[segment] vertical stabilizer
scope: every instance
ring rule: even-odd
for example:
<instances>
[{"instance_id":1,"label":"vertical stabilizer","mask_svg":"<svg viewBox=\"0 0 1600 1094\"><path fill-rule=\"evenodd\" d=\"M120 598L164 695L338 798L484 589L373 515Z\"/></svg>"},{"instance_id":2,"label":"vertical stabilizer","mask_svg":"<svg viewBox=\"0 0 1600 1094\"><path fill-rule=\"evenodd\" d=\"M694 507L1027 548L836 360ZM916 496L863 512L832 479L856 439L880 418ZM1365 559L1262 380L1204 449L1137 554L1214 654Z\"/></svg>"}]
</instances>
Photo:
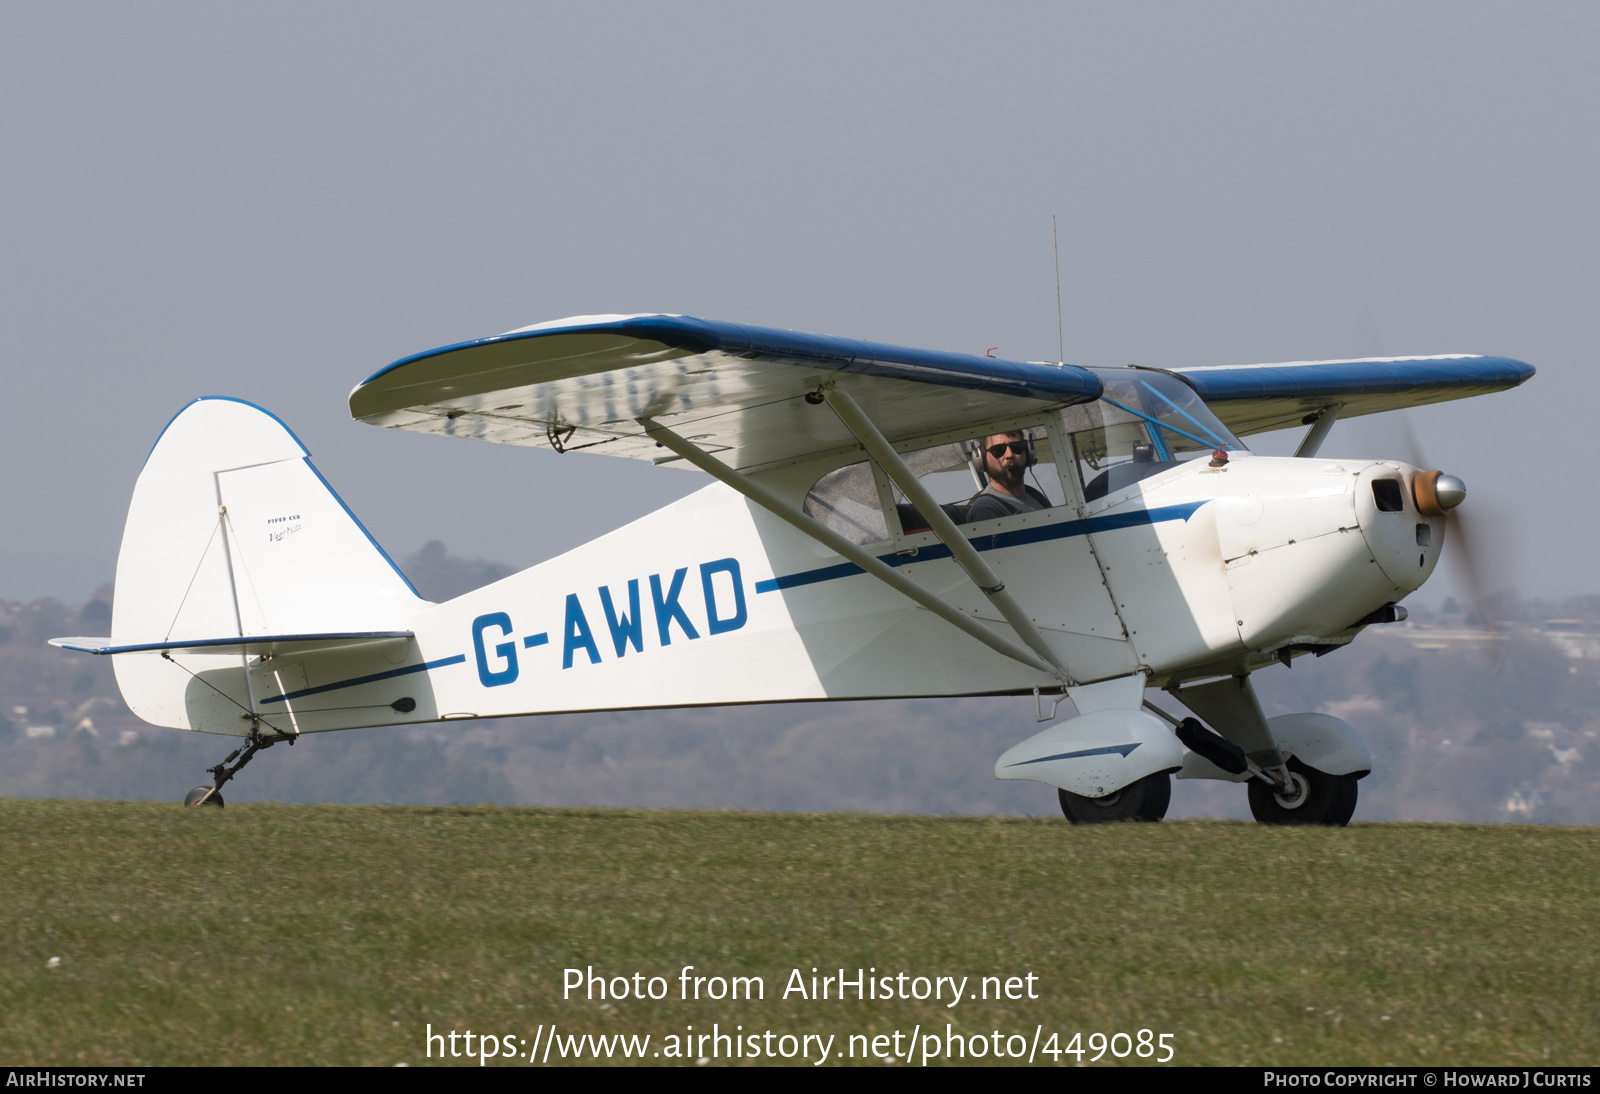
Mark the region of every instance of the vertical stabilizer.
<instances>
[{"instance_id":1,"label":"vertical stabilizer","mask_svg":"<svg viewBox=\"0 0 1600 1094\"><path fill-rule=\"evenodd\" d=\"M308 451L277 418L256 406L230 398L202 398L190 404L173 419L154 446L136 483L118 560L111 635L116 645L257 635L394 629L427 605L311 464ZM126 655L115 658L119 687L136 714L157 724L191 727L182 697L194 672L241 663L237 654L184 658L185 669L157 655Z\"/></svg>"}]
</instances>

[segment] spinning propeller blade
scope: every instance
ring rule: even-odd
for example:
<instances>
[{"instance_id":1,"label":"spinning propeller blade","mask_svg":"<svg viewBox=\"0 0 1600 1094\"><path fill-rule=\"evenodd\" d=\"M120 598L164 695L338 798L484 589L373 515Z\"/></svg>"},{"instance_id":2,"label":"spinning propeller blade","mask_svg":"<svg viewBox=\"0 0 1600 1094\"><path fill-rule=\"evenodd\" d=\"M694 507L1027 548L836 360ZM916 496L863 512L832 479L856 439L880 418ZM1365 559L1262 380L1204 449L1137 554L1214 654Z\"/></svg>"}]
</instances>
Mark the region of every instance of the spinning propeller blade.
<instances>
[{"instance_id":1,"label":"spinning propeller blade","mask_svg":"<svg viewBox=\"0 0 1600 1094\"><path fill-rule=\"evenodd\" d=\"M1495 608L1486 570L1488 555L1483 546L1481 534L1470 531L1479 524L1476 518L1468 518L1458 508L1466 492L1459 479L1435 471L1418 476L1419 493L1435 493L1447 523L1446 544L1454 544L1453 551L1466 583L1474 617L1480 625L1494 632L1496 637L1489 651L1491 660L1500 654L1505 641L1504 624ZM1419 446L1407 414L1398 414L1401 438L1407 462L1421 471L1432 466Z\"/></svg>"}]
</instances>

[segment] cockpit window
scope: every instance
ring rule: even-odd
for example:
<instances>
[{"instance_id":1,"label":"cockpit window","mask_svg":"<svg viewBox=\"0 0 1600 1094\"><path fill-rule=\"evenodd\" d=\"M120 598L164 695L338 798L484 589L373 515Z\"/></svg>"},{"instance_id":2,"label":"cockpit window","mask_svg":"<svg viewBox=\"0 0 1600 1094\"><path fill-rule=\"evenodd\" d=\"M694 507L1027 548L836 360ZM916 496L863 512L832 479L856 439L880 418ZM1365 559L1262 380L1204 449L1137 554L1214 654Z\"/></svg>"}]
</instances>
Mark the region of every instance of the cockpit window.
<instances>
[{"instance_id":1,"label":"cockpit window","mask_svg":"<svg viewBox=\"0 0 1600 1094\"><path fill-rule=\"evenodd\" d=\"M818 480L806 497L803 508L805 513L857 545L888 540L889 535L871 464L864 461L831 471Z\"/></svg>"},{"instance_id":2,"label":"cockpit window","mask_svg":"<svg viewBox=\"0 0 1600 1094\"><path fill-rule=\"evenodd\" d=\"M1042 426L991 436L903 453L907 465L956 525L1053 507L1062 504L1063 494L1050 449L1047 432ZM995 494L986 475L983 447L985 442L1005 444L1020 443L1032 457L1023 461L1020 487L1030 500L1025 503L1007 502L1010 493L984 500L985 493ZM892 489L902 533L910 534L930 528L929 520L913 506L897 486Z\"/></svg>"},{"instance_id":3,"label":"cockpit window","mask_svg":"<svg viewBox=\"0 0 1600 1094\"><path fill-rule=\"evenodd\" d=\"M1063 409L1063 425L1068 432L1087 502L1124 489L1143 479L1220 448L1232 453L1247 452L1245 446L1223 425L1189 386L1176 378L1153 370L1130 369L1122 370L1095 370L1104 383L1101 400Z\"/></svg>"},{"instance_id":4,"label":"cockpit window","mask_svg":"<svg viewBox=\"0 0 1600 1094\"><path fill-rule=\"evenodd\" d=\"M1066 496L1052 451L1049 431L1041 424L900 453L902 461L952 521L961 524L1037 512L1063 505ZM930 522L887 475L877 471L869 460L832 470L818 480L804 498L803 512L859 546L891 539L883 502L892 502L901 535L930 531ZM991 482L988 462L993 462L1002 481ZM985 448L1001 450L986 463Z\"/></svg>"}]
</instances>

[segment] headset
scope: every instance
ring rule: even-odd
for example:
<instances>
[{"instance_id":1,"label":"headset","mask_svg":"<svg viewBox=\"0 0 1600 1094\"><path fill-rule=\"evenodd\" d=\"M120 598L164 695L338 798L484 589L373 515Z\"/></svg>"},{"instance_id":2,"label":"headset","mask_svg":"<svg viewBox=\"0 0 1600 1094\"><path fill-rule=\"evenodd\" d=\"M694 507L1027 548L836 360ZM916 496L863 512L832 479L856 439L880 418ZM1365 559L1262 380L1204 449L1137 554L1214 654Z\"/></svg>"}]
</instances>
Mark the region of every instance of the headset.
<instances>
[{"instance_id":1,"label":"headset","mask_svg":"<svg viewBox=\"0 0 1600 1094\"><path fill-rule=\"evenodd\" d=\"M987 460L987 452L984 443L988 437L971 439L965 445L969 466L978 484L980 491L988 485ZM1003 431L988 436L1001 436L1011 433L1021 433L1025 446L1025 470L1032 468L1038 463L1037 452L1031 429Z\"/></svg>"}]
</instances>

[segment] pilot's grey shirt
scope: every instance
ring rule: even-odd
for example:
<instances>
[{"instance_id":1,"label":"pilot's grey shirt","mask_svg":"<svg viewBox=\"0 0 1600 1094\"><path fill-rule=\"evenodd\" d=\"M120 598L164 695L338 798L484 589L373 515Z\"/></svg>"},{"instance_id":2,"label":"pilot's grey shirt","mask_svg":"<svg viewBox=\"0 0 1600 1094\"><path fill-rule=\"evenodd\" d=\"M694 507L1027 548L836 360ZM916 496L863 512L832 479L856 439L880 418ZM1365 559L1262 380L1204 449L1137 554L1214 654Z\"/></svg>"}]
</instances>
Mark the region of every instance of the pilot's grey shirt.
<instances>
[{"instance_id":1,"label":"pilot's grey shirt","mask_svg":"<svg viewBox=\"0 0 1600 1094\"><path fill-rule=\"evenodd\" d=\"M1043 509L1047 507L1029 492L1021 496L1012 495L999 489L991 482L969 504L967 519L969 523Z\"/></svg>"}]
</instances>

